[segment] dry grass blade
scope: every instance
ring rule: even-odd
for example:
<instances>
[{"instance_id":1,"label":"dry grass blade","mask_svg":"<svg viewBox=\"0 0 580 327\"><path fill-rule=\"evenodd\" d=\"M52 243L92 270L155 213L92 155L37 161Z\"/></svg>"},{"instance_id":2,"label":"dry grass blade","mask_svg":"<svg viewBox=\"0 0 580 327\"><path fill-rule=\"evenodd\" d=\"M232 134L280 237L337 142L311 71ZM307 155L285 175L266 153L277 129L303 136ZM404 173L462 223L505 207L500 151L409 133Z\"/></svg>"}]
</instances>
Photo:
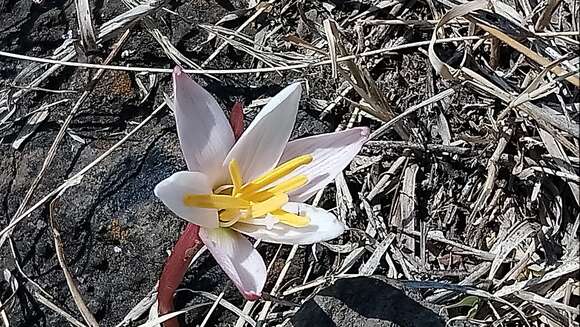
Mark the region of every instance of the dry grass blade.
<instances>
[{"instance_id":1,"label":"dry grass blade","mask_svg":"<svg viewBox=\"0 0 580 327\"><path fill-rule=\"evenodd\" d=\"M157 284L154 289L153 289L127 313L123 319L120 323L115 326L118 327L127 326L134 321L138 320L156 301L157 291L156 292ZM153 310L154 312L158 312L158 310Z\"/></svg>"},{"instance_id":2,"label":"dry grass blade","mask_svg":"<svg viewBox=\"0 0 580 327\"><path fill-rule=\"evenodd\" d=\"M71 315L57 306L41 294L39 293L35 293L34 295L37 300L42 304L46 306L50 309L52 310L59 315L63 317L72 325L78 327L86 327L86 326Z\"/></svg>"},{"instance_id":3,"label":"dry grass blade","mask_svg":"<svg viewBox=\"0 0 580 327\"><path fill-rule=\"evenodd\" d=\"M393 221L392 225L402 228L405 232L413 231L416 225L415 216L415 206L417 202L415 194L416 184L416 179L419 167L416 163L410 163L404 169L402 181L402 187L399 194L399 201L400 207L398 212L397 219ZM398 244L402 244L414 253L415 243L412 237L407 236L403 236Z\"/></svg>"},{"instance_id":4,"label":"dry grass blade","mask_svg":"<svg viewBox=\"0 0 580 327\"><path fill-rule=\"evenodd\" d=\"M580 310L578 307L574 307L560 303L554 300L548 299L544 297L538 295L532 292L524 291L519 291L515 293L521 299L526 301L533 302L555 309L564 311L574 315L580 315ZM565 317L560 320L566 321L567 319Z\"/></svg>"},{"instance_id":5,"label":"dry grass blade","mask_svg":"<svg viewBox=\"0 0 580 327\"><path fill-rule=\"evenodd\" d=\"M473 221L476 214L478 214L484 207L489 198L493 191L496 180L498 169L499 169L498 162L507 145L509 144L509 139L511 138L513 131L512 129L508 129L503 132L493 153L488 162L487 167L487 176L485 182L482 187L482 189L476 201L471 215L468 221Z\"/></svg>"},{"instance_id":6,"label":"dry grass blade","mask_svg":"<svg viewBox=\"0 0 580 327\"><path fill-rule=\"evenodd\" d=\"M276 0L269 0L271 1L261 3L257 6L256 11L252 16L248 18L245 22L236 29L236 32L240 32L244 29L250 24L260 15L265 11L270 9L271 4ZM201 64L201 68L207 66L211 60L212 60L227 46L228 42L224 42ZM229 37L232 38L234 37Z\"/></svg>"},{"instance_id":7,"label":"dry grass blade","mask_svg":"<svg viewBox=\"0 0 580 327\"><path fill-rule=\"evenodd\" d=\"M580 268L580 263L576 260L569 260L564 262L554 270L548 272L541 277L536 279L521 281L519 281L509 286L505 286L499 290L494 293L495 296L500 297L504 297L508 295L512 294L521 290L526 290L545 283L551 282L563 276L573 273L577 272Z\"/></svg>"},{"instance_id":8,"label":"dry grass blade","mask_svg":"<svg viewBox=\"0 0 580 327\"><path fill-rule=\"evenodd\" d=\"M219 304L225 293L223 292L221 292L217 299L215 301L212 305L205 317L200 325L200 327L205 327L211 316L211 315L215 310Z\"/></svg>"},{"instance_id":9,"label":"dry grass blade","mask_svg":"<svg viewBox=\"0 0 580 327\"><path fill-rule=\"evenodd\" d=\"M160 7L161 3L154 1L152 6L150 6L151 9L144 8L144 14L141 21L147 30L155 39L161 47L166 55L174 61L176 65L186 65L192 68L200 69L201 67L178 50L171 42L167 36L165 36L157 26L155 20L149 15L154 12L154 10ZM131 10L138 10L141 5L138 1L132 0L123 0L122 2Z\"/></svg>"},{"instance_id":10,"label":"dry grass blade","mask_svg":"<svg viewBox=\"0 0 580 327\"><path fill-rule=\"evenodd\" d=\"M2 320L2 322L5 327L9 327L10 325L10 321L9 323L8 317L5 311L3 310L4 309L0 310L0 317ZM0 300L0 306L4 305L3 304Z\"/></svg>"},{"instance_id":11,"label":"dry grass blade","mask_svg":"<svg viewBox=\"0 0 580 327\"><path fill-rule=\"evenodd\" d=\"M547 0L547 4L541 14L539 19L536 21L535 28L536 31L540 31L544 30L545 27L549 25L553 15L555 11L558 7L561 4L562 0Z\"/></svg>"},{"instance_id":12,"label":"dry grass blade","mask_svg":"<svg viewBox=\"0 0 580 327\"><path fill-rule=\"evenodd\" d=\"M86 51L94 51L97 46L97 39L95 35L95 28L94 28L90 5L88 0L75 0L76 14L82 41Z\"/></svg>"},{"instance_id":13,"label":"dry grass blade","mask_svg":"<svg viewBox=\"0 0 580 327\"><path fill-rule=\"evenodd\" d=\"M545 67L550 66L550 61L537 53L526 47L522 44L501 31L495 28L488 26L484 23L480 23L478 26L490 34L496 37L524 55L535 62ZM573 85L580 88L580 79L575 73L571 73L565 70L558 66L555 66L550 70L558 76L564 76L566 80L573 84Z\"/></svg>"},{"instance_id":14,"label":"dry grass blade","mask_svg":"<svg viewBox=\"0 0 580 327\"><path fill-rule=\"evenodd\" d=\"M314 62L315 57L301 55L294 53L277 53L265 48L254 42L255 41L246 36L223 27L218 26L200 25L200 27L212 33L227 44L229 44L233 47L250 55L257 60L269 67L285 67L301 63L310 62Z\"/></svg>"},{"instance_id":15,"label":"dry grass blade","mask_svg":"<svg viewBox=\"0 0 580 327\"><path fill-rule=\"evenodd\" d=\"M256 321L247 314L242 311L232 303L222 298L218 300L219 296L217 296L211 293L200 291L196 291L188 289L183 289L179 291L186 291L191 293L200 295L216 302L233 313L238 316L241 321L248 324L253 327L256 326ZM252 303L251 301L247 303Z\"/></svg>"},{"instance_id":16,"label":"dry grass blade","mask_svg":"<svg viewBox=\"0 0 580 327\"><path fill-rule=\"evenodd\" d=\"M492 280L495 276L500 266L511 252L522 242L538 231L538 227L526 221L524 221L514 226L507 234L506 238L498 242L497 246L495 245L491 252L496 254L489 272L488 279Z\"/></svg>"},{"instance_id":17,"label":"dry grass blade","mask_svg":"<svg viewBox=\"0 0 580 327\"><path fill-rule=\"evenodd\" d=\"M372 275L380 264L380 260L384 255L390 245L395 238L395 234L391 234L379 244L373 252L368 260L361 266L359 270L359 274L368 276Z\"/></svg>"},{"instance_id":18,"label":"dry grass blade","mask_svg":"<svg viewBox=\"0 0 580 327\"><path fill-rule=\"evenodd\" d=\"M80 313L87 324L92 327L98 327L99 325L95 318L86 305L78 288L77 283L74 277L70 272L67 266L64 254L63 244L60 233L54 220L54 207L58 200L58 198L50 202L49 211L49 220L53 235L57 258L64 275L71 295Z\"/></svg>"},{"instance_id":19,"label":"dry grass blade","mask_svg":"<svg viewBox=\"0 0 580 327\"><path fill-rule=\"evenodd\" d=\"M8 287L10 294L1 300L4 302L0 302L0 316L5 326L9 326L9 321L8 316L5 309L11 305L14 299L17 294L19 288L19 284L16 279L8 269L4 269L3 274L3 278L6 283L8 283Z\"/></svg>"},{"instance_id":20,"label":"dry grass blade","mask_svg":"<svg viewBox=\"0 0 580 327\"><path fill-rule=\"evenodd\" d=\"M121 32L127 29L139 21L159 8L158 6L155 6L155 1L151 1L151 3L143 4L139 4L132 7L127 11L117 16L106 22L99 28L98 37L99 43L113 38Z\"/></svg>"},{"instance_id":21,"label":"dry grass blade","mask_svg":"<svg viewBox=\"0 0 580 327\"><path fill-rule=\"evenodd\" d=\"M544 143L547 150L552 157L555 158L554 162L563 173L568 174L572 176L576 176L575 180L580 180L580 178L574 170L569 159L560 143L549 133L540 127L539 132L540 137ZM580 207L580 183L572 181L568 183L576 202Z\"/></svg>"},{"instance_id":22,"label":"dry grass blade","mask_svg":"<svg viewBox=\"0 0 580 327\"><path fill-rule=\"evenodd\" d=\"M402 119L418 110L441 100L454 94L455 93L454 89L448 89L443 91L420 103L409 108L400 114L396 116L380 127L371 134L369 138L370 140L377 138L381 136L385 133Z\"/></svg>"},{"instance_id":23,"label":"dry grass blade","mask_svg":"<svg viewBox=\"0 0 580 327\"><path fill-rule=\"evenodd\" d=\"M338 77L337 69L338 70L337 56L336 43L336 39L335 35L338 35L339 33L336 26L336 22L326 19L323 23L324 28L327 42L328 46L332 69L332 78L335 79Z\"/></svg>"},{"instance_id":24,"label":"dry grass blade","mask_svg":"<svg viewBox=\"0 0 580 327\"><path fill-rule=\"evenodd\" d=\"M393 181L393 177L400 167L405 163L406 159L405 157L399 157L391 166L388 171L384 173L382 177L378 180L367 196L367 200L371 201L380 193L384 191L387 187L398 180Z\"/></svg>"},{"instance_id":25,"label":"dry grass blade","mask_svg":"<svg viewBox=\"0 0 580 327\"><path fill-rule=\"evenodd\" d=\"M49 114L48 108L55 104L46 105L41 106L38 111L31 115L27 122L26 128L22 129L19 134L16 140L12 144L12 148L19 149L24 142L31 136L40 125L44 121L45 121ZM62 100L58 102L62 103Z\"/></svg>"},{"instance_id":26,"label":"dry grass blade","mask_svg":"<svg viewBox=\"0 0 580 327\"><path fill-rule=\"evenodd\" d=\"M466 15L475 11L487 8L489 5L489 0L475 0L455 6L444 15L438 22L433 31L431 40L429 44L428 53L429 59L435 70L439 74L445 79L455 79L458 73L457 69L450 66L443 62L435 52L435 46L439 31L444 25L452 20Z\"/></svg>"},{"instance_id":27,"label":"dry grass blade","mask_svg":"<svg viewBox=\"0 0 580 327\"><path fill-rule=\"evenodd\" d=\"M138 326L139 327L155 327L167 320L196 309L206 306L211 305L211 304L212 303L208 302L206 303L198 304L190 306L184 309L176 311L172 313L164 315L148 321L145 323Z\"/></svg>"}]
</instances>

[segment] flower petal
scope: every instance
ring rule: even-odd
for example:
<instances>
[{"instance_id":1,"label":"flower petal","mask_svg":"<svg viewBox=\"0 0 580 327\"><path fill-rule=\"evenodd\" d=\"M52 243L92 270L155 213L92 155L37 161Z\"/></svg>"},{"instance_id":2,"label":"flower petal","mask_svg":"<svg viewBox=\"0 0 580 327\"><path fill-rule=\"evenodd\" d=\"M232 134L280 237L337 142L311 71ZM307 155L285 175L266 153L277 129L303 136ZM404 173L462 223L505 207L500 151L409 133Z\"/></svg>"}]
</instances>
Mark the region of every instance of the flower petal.
<instances>
[{"instance_id":1,"label":"flower petal","mask_svg":"<svg viewBox=\"0 0 580 327\"><path fill-rule=\"evenodd\" d=\"M285 88L270 100L262 110L257 115L250 125L235 144L227 156L223 164L226 168L231 160L235 159L240 166L244 182L248 182L271 169L277 164L287 142L293 129L296 118L301 92L301 87L299 83L295 83Z\"/></svg>"},{"instance_id":2,"label":"flower petal","mask_svg":"<svg viewBox=\"0 0 580 327\"><path fill-rule=\"evenodd\" d=\"M185 194L207 194L212 192L207 176L202 173L198 172L181 171L173 174L173 175L157 184L154 191L155 195L172 211L180 217L190 222L204 227L213 228L219 226L217 210L185 206L184 199Z\"/></svg>"},{"instance_id":3,"label":"flower petal","mask_svg":"<svg viewBox=\"0 0 580 327\"><path fill-rule=\"evenodd\" d=\"M200 237L221 267L246 299L252 301L257 300L260 296L266 280L266 266L260 254L247 239L238 233L228 228L221 228L211 229L201 228L199 234Z\"/></svg>"},{"instance_id":4,"label":"flower petal","mask_svg":"<svg viewBox=\"0 0 580 327\"><path fill-rule=\"evenodd\" d=\"M302 203L291 202L285 205L283 209L289 212L308 217L310 221L309 225L305 227L293 227L279 223L274 225L272 229L269 229L264 226L241 223L237 223L231 227L241 233L266 242L281 244L310 244L329 240L337 237L344 232L345 226L331 213L323 209Z\"/></svg>"},{"instance_id":5,"label":"flower petal","mask_svg":"<svg viewBox=\"0 0 580 327\"><path fill-rule=\"evenodd\" d=\"M222 169L221 164L234 143L234 135L226 117L217 102L210 94L194 81L177 66L173 73L173 83L175 98L175 115L178 134L184 156L190 171L200 171L207 175L211 184L223 182L227 171Z\"/></svg>"},{"instance_id":6,"label":"flower petal","mask_svg":"<svg viewBox=\"0 0 580 327\"><path fill-rule=\"evenodd\" d=\"M322 134L304 138L298 139L288 143L281 157L280 163L305 154L311 154L313 158L312 162L296 169L288 178L302 174L306 175L308 179L307 184L289 194L291 201L299 202L303 202L309 198L333 180L352 160L359 151L368 138L370 130L366 127L358 127L351 129L332 133Z\"/></svg>"}]
</instances>

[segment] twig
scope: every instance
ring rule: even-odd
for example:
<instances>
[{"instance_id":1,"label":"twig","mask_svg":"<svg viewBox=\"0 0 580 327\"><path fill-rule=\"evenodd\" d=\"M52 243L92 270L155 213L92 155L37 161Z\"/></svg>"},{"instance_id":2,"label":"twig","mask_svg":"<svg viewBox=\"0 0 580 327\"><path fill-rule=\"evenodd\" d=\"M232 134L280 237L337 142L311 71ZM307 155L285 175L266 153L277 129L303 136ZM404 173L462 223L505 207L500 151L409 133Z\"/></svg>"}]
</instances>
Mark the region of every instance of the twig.
<instances>
[{"instance_id":1,"label":"twig","mask_svg":"<svg viewBox=\"0 0 580 327\"><path fill-rule=\"evenodd\" d=\"M135 67L94 64L75 62L70 62L63 60L57 60L24 55L4 51L0 51L0 56L17 59L68 66L95 69L104 69L122 71L140 72L161 73L170 74L174 71L169 68ZM332 60L322 60L317 62L277 67L256 68L248 69L232 69L228 70L220 69L184 69L183 72L190 74L248 74L283 71L293 70L332 64ZM337 58L336 62L342 62L359 58L379 55L385 53L401 50L429 45L430 41L420 41L401 45L369 51L354 55L350 55ZM470 36L468 37L455 37L451 38L437 39L435 43L444 43L473 40L486 39L490 37Z\"/></svg>"},{"instance_id":2,"label":"twig","mask_svg":"<svg viewBox=\"0 0 580 327\"><path fill-rule=\"evenodd\" d=\"M95 318L86 305L79 290L75 279L68 269L64 255L63 243L61 237L54 219L54 207L58 198L57 198L50 202L49 211L49 220L53 234L55 247L58 261L66 280L67 285L75 303L86 323L92 327L98 327L99 325Z\"/></svg>"},{"instance_id":3,"label":"twig","mask_svg":"<svg viewBox=\"0 0 580 327\"><path fill-rule=\"evenodd\" d=\"M473 151L471 148L456 146L436 144L427 144L411 143L403 141L369 141L363 146L371 149L374 153L382 151L390 150L401 151L408 149L417 152L422 152L429 151L427 152L449 153L463 155L472 153Z\"/></svg>"}]
</instances>

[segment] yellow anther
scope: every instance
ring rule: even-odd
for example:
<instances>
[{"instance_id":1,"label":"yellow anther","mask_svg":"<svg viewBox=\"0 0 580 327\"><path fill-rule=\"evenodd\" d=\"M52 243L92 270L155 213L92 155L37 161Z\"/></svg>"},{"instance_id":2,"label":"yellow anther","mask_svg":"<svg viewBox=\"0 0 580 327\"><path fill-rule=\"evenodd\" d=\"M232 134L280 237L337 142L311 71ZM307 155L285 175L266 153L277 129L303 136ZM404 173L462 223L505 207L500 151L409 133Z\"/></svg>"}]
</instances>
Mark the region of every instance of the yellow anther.
<instances>
[{"instance_id":1,"label":"yellow anther","mask_svg":"<svg viewBox=\"0 0 580 327\"><path fill-rule=\"evenodd\" d=\"M186 193L183 198L183 202L185 206L192 207L206 208L221 209L231 209L229 208L245 209L249 208L250 202L246 200L232 196L228 195L204 194L188 194Z\"/></svg>"},{"instance_id":2,"label":"yellow anther","mask_svg":"<svg viewBox=\"0 0 580 327\"><path fill-rule=\"evenodd\" d=\"M247 219L264 216L268 213L276 210L280 208L288 202L288 195L283 193L281 194L277 194L264 201L256 203L252 203L251 207L247 212L246 217L241 219Z\"/></svg>"},{"instance_id":3,"label":"yellow anther","mask_svg":"<svg viewBox=\"0 0 580 327\"><path fill-rule=\"evenodd\" d=\"M239 191L242 186L243 181L242 178L240 169L238 164L236 160L235 159L230 161L229 166L228 166L231 179L233 184L233 188L232 195L234 195Z\"/></svg>"},{"instance_id":4,"label":"yellow anther","mask_svg":"<svg viewBox=\"0 0 580 327\"><path fill-rule=\"evenodd\" d=\"M271 215L278 219L280 223L282 223L290 226L299 228L300 227L305 227L309 225L310 221L308 217L298 215L279 209L272 212L271 211Z\"/></svg>"},{"instance_id":5,"label":"yellow anther","mask_svg":"<svg viewBox=\"0 0 580 327\"><path fill-rule=\"evenodd\" d=\"M240 192L248 194L249 193L253 193L270 184L286 176L299 167L303 165L309 164L313 159L312 155L307 154L295 158L284 163L280 165L274 169L257 178L251 182L245 185L241 188Z\"/></svg>"}]
</instances>

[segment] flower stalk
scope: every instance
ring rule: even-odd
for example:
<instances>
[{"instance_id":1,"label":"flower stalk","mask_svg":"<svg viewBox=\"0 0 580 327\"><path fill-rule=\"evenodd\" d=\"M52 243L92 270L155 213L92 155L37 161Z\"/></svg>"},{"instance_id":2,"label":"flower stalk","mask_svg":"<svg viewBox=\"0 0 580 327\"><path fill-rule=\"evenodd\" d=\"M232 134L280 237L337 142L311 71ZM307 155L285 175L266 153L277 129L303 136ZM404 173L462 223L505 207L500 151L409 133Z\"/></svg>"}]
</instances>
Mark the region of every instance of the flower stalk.
<instances>
[{"instance_id":1,"label":"flower stalk","mask_svg":"<svg viewBox=\"0 0 580 327\"><path fill-rule=\"evenodd\" d=\"M171 254L168 258L166 262L159 281L157 300L158 300L158 311L160 316L170 313L174 311L174 294L181 283L192 259L195 254L203 244L199 236L199 226L194 224L188 223L183 232L177 241ZM163 323L163 327L179 327L179 323L177 318L171 318Z\"/></svg>"}]
</instances>

